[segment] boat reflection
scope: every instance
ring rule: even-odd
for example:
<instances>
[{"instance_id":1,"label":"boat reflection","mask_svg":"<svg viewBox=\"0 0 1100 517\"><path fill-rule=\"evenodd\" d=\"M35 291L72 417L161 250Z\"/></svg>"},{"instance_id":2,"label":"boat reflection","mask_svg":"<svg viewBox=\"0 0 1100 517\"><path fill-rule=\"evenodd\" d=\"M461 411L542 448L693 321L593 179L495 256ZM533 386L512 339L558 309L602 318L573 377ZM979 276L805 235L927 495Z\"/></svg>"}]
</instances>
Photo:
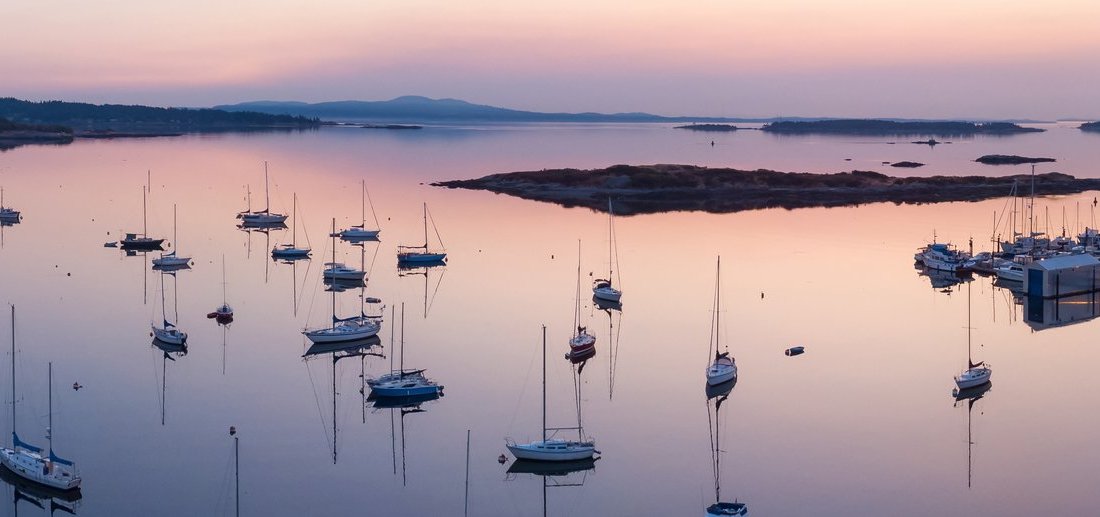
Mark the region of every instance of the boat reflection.
<instances>
[{"instance_id":1,"label":"boat reflection","mask_svg":"<svg viewBox=\"0 0 1100 517\"><path fill-rule=\"evenodd\" d=\"M937 270L916 264L914 268L918 271L918 276L926 277L930 282L933 289L940 290L946 294L950 294L952 290L951 288L959 284L972 281L974 276L969 272L963 273L958 273L950 271Z\"/></svg>"},{"instance_id":2,"label":"boat reflection","mask_svg":"<svg viewBox=\"0 0 1100 517\"><path fill-rule=\"evenodd\" d=\"M167 361L176 361L176 359L187 355L188 349L186 344L178 344L170 343L154 338L152 341L152 346L161 352L162 364L161 378L162 388L160 395L161 409L161 425L164 426L166 422L166 369Z\"/></svg>"},{"instance_id":3,"label":"boat reflection","mask_svg":"<svg viewBox=\"0 0 1100 517\"><path fill-rule=\"evenodd\" d=\"M72 515L76 515L76 510L80 505L82 494L80 489L63 491L29 481L17 475L4 467L0 467L0 480L13 487L13 503L14 515L18 515L19 501L25 501L43 510L48 510L52 516L58 511Z\"/></svg>"},{"instance_id":4,"label":"boat reflection","mask_svg":"<svg viewBox=\"0 0 1100 517\"><path fill-rule=\"evenodd\" d=\"M711 458L715 496L715 503L707 507L704 515L711 516L742 516L748 514L747 504L738 502L735 498L734 502L723 502L721 496L721 487L720 483L721 471L720 461L721 455L724 451L720 448L721 433L720 428L720 408L727 399L738 381L735 378L720 384L706 386L708 430L710 436Z\"/></svg>"},{"instance_id":5,"label":"boat reflection","mask_svg":"<svg viewBox=\"0 0 1100 517\"><path fill-rule=\"evenodd\" d=\"M989 382L979 386L962 390L955 389L952 393L954 400L954 406L956 407L960 404L965 403L967 407L967 461L968 465L967 472L967 486L969 489L972 485L972 447L974 444L972 434L972 411L976 402L984 397L987 392L991 389L993 383Z\"/></svg>"},{"instance_id":6,"label":"boat reflection","mask_svg":"<svg viewBox=\"0 0 1100 517\"><path fill-rule=\"evenodd\" d=\"M332 441L331 452L334 465L337 461L338 444L337 409L338 396L337 391L337 363L342 359L353 357L358 357L362 358L369 355L379 357L385 357L380 353L371 351L373 347L381 347L381 341L376 335L368 338L358 340L332 343L316 343L309 347L302 356L303 360L307 362L313 358L327 354L331 354L331 367L332 382L331 386L332 406Z\"/></svg>"},{"instance_id":7,"label":"boat reflection","mask_svg":"<svg viewBox=\"0 0 1100 517\"><path fill-rule=\"evenodd\" d=\"M390 410L391 438L391 450L393 465L393 474L397 475L397 437L400 436L402 486L407 485L406 439L405 428L405 416L412 414L426 413L426 410L421 407L424 403L436 400L442 396L442 392L434 392L415 395L388 397L372 397L368 399L373 402L373 408L379 410L386 409Z\"/></svg>"},{"instance_id":8,"label":"boat reflection","mask_svg":"<svg viewBox=\"0 0 1100 517\"><path fill-rule=\"evenodd\" d=\"M427 318L429 311L441 284L444 275L446 271L445 267L446 263L442 261L435 261L431 262L417 262L415 266L404 265L401 263L398 264L398 273L399 277L420 276L424 277L423 296L423 318ZM438 271L439 275L435 283L435 287L431 290L431 295L429 298L429 276L433 270Z\"/></svg>"},{"instance_id":9,"label":"boat reflection","mask_svg":"<svg viewBox=\"0 0 1100 517\"><path fill-rule=\"evenodd\" d=\"M611 301L599 298L594 295L592 298L593 303L597 309L605 311L622 311L623 304L619 301Z\"/></svg>"}]
</instances>

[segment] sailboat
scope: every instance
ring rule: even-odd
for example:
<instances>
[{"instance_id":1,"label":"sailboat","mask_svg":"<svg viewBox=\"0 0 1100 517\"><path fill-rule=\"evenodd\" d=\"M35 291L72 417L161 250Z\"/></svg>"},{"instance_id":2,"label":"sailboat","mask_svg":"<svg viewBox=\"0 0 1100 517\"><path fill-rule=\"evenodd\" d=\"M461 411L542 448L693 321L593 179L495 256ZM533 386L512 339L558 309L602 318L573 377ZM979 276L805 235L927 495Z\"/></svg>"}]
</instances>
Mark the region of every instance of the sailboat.
<instances>
[{"instance_id":1,"label":"sailboat","mask_svg":"<svg viewBox=\"0 0 1100 517\"><path fill-rule=\"evenodd\" d=\"M166 421L166 409L167 361L171 361L175 362L177 358L181 358L187 355L188 351L188 346L184 343L177 344L169 343L155 338L152 342L152 346L161 352L162 364L162 370L161 374L162 388L160 396L161 408L161 425L164 426Z\"/></svg>"},{"instance_id":2,"label":"sailboat","mask_svg":"<svg viewBox=\"0 0 1100 517\"><path fill-rule=\"evenodd\" d=\"M444 387L424 375L424 369L404 370L404 305L402 304L401 324L400 359L399 368L378 378L366 381L371 390L369 398L373 399L399 397L425 397L442 396Z\"/></svg>"},{"instance_id":3,"label":"sailboat","mask_svg":"<svg viewBox=\"0 0 1100 517\"><path fill-rule=\"evenodd\" d=\"M609 238L609 272L606 279L598 279L594 280L593 289L593 294L595 298L611 302L619 302L622 294L620 290L614 288L612 281L617 256L613 226L613 212L611 200L609 197L608 202Z\"/></svg>"},{"instance_id":4,"label":"sailboat","mask_svg":"<svg viewBox=\"0 0 1100 517\"><path fill-rule=\"evenodd\" d=\"M360 314L349 318L337 318L336 313L336 293L339 289L332 289L332 326L306 330L302 332L312 343L329 343L350 341L362 339L376 335L381 329L381 316L368 316L362 309L360 304ZM380 302L377 298L363 299L361 302ZM335 259L335 250L333 250L333 259ZM333 218L333 229L336 222ZM335 238L333 238L333 246L335 246Z\"/></svg>"},{"instance_id":5,"label":"sailboat","mask_svg":"<svg viewBox=\"0 0 1100 517\"><path fill-rule=\"evenodd\" d=\"M162 302L162 316L163 326L159 327L154 324L150 324L155 339L159 340L166 343L176 345L181 345L185 343L187 338L187 333L180 330L171 322L167 320L165 308L164 279L165 273L160 273L160 286ZM178 321L178 312L176 318Z\"/></svg>"},{"instance_id":6,"label":"sailboat","mask_svg":"<svg viewBox=\"0 0 1100 517\"><path fill-rule=\"evenodd\" d=\"M0 223L9 224L13 224L18 223L21 219L21 214L19 211L9 207L5 207L3 201L3 189L0 187Z\"/></svg>"},{"instance_id":7,"label":"sailboat","mask_svg":"<svg viewBox=\"0 0 1100 517\"><path fill-rule=\"evenodd\" d=\"M271 254L274 259L295 260L309 257L311 250L310 248L298 248L296 244L296 224L297 220L296 209L296 192L293 197L293 203L292 214L294 218L292 222L292 242L289 244L283 244L273 248Z\"/></svg>"},{"instance_id":8,"label":"sailboat","mask_svg":"<svg viewBox=\"0 0 1100 517\"><path fill-rule=\"evenodd\" d=\"M81 478L72 461L61 458L55 455L52 449L52 364L50 368L50 426L47 431L47 437L50 442L48 455L43 457L41 448L26 443L20 440L16 432L16 403L15 354L15 306L11 305L12 329L12 345L11 349L12 359L12 436L13 444L12 448L0 447L0 465L21 478L53 489L65 491L79 491Z\"/></svg>"},{"instance_id":9,"label":"sailboat","mask_svg":"<svg viewBox=\"0 0 1100 517\"><path fill-rule=\"evenodd\" d=\"M569 342L570 348L570 357L582 356L593 352L596 341L595 336L589 334L586 327L580 325L580 292L581 264L580 266L581 254L580 241L578 241L578 256L577 279L577 295L575 307L574 322L573 326L575 330Z\"/></svg>"},{"instance_id":10,"label":"sailboat","mask_svg":"<svg viewBox=\"0 0 1100 517\"><path fill-rule=\"evenodd\" d=\"M342 239L347 241L376 240L380 233L380 229L367 229L365 225L365 208L368 195L365 185L365 180L362 180L361 224L352 226L339 232L338 236ZM376 228L379 227L377 216L374 210L373 203L371 201L372 214L374 218Z\"/></svg>"},{"instance_id":11,"label":"sailboat","mask_svg":"<svg viewBox=\"0 0 1100 517\"><path fill-rule=\"evenodd\" d=\"M139 250L144 251L161 250L164 239L154 239L147 236L147 209L146 190L144 186L142 187L143 207L143 230L141 234L131 233L125 233L124 237L119 243L121 248L125 250Z\"/></svg>"},{"instance_id":12,"label":"sailboat","mask_svg":"<svg viewBox=\"0 0 1100 517\"><path fill-rule=\"evenodd\" d=\"M336 243L335 218L332 218L332 225L333 230L330 236L332 236L332 261L325 264L326 267L323 271L323 281L346 281L363 282L366 278L366 272L361 269L357 269L336 261L335 250Z\"/></svg>"},{"instance_id":13,"label":"sailboat","mask_svg":"<svg viewBox=\"0 0 1100 517\"><path fill-rule=\"evenodd\" d=\"M154 267L165 268L181 268L188 265L191 261L191 257L183 257L177 256L176 249L178 249L177 226L177 208L175 204L173 206L173 251L166 253L162 253L160 257L152 260Z\"/></svg>"},{"instance_id":14,"label":"sailboat","mask_svg":"<svg viewBox=\"0 0 1100 517\"><path fill-rule=\"evenodd\" d=\"M548 461L555 462L591 459L596 454L601 454L595 447L595 440L585 439L580 420L580 408L578 400L578 423L577 427L561 428L546 428L546 327L542 326L543 367L542 378L542 439L525 444L518 444L508 438L505 445L517 460ZM546 431L574 430L578 430L578 440L568 440L549 438Z\"/></svg>"},{"instance_id":15,"label":"sailboat","mask_svg":"<svg viewBox=\"0 0 1100 517\"><path fill-rule=\"evenodd\" d=\"M257 226L283 224L287 217L285 214L274 213L270 211L269 181L268 178L268 164L265 160L264 164L265 174L265 208L260 211L252 211L250 205L245 211L238 213L236 217L242 221L242 225L247 226Z\"/></svg>"},{"instance_id":16,"label":"sailboat","mask_svg":"<svg viewBox=\"0 0 1100 517\"><path fill-rule=\"evenodd\" d=\"M399 267L403 264L418 263L442 263L446 261L447 254L439 237L438 231L432 220L432 226L440 243L440 250L429 250L427 226L428 226L429 215L425 202L423 208L424 232L424 244L420 246L398 246L398 257Z\"/></svg>"},{"instance_id":17,"label":"sailboat","mask_svg":"<svg viewBox=\"0 0 1100 517\"><path fill-rule=\"evenodd\" d=\"M720 456L723 451L720 448L720 421L719 414L721 406L727 399L735 384L735 380L716 386L708 386L707 391L708 421L711 419L710 405L711 401L715 401L713 416L713 424L708 426L711 436L712 467L714 476L715 503L707 507L705 515L708 517L743 516L747 514L748 508L746 504L737 501L731 502L721 502L720 467Z\"/></svg>"},{"instance_id":18,"label":"sailboat","mask_svg":"<svg viewBox=\"0 0 1100 517\"><path fill-rule=\"evenodd\" d=\"M228 306L226 294L226 275L225 258L223 254L222 258L223 288L223 303L213 312L207 315L208 318L215 318L220 325L226 325L232 322L234 312L231 306Z\"/></svg>"},{"instance_id":19,"label":"sailboat","mask_svg":"<svg viewBox=\"0 0 1100 517\"><path fill-rule=\"evenodd\" d=\"M714 360L706 369L707 384L713 386L718 385L737 379L737 367L734 358L728 354L728 344L725 352L719 352L720 312L720 255L717 262L715 290L711 330L711 340L708 346L708 355L712 344L714 351Z\"/></svg>"},{"instance_id":20,"label":"sailboat","mask_svg":"<svg viewBox=\"0 0 1100 517\"><path fill-rule=\"evenodd\" d=\"M968 368L954 378L958 389L963 390L976 387L990 382L992 372L990 367L983 362L974 363L972 358L971 335L970 286L968 283L968 309L967 313L968 319L967 331L968 343Z\"/></svg>"}]
</instances>

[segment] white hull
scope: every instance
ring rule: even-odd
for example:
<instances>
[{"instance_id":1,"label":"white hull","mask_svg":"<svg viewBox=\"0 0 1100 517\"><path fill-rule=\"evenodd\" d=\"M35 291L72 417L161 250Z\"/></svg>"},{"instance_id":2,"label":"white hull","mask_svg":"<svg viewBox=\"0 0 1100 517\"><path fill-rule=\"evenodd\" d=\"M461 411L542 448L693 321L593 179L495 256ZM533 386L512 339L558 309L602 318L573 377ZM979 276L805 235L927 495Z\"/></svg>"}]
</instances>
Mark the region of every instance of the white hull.
<instances>
[{"instance_id":1,"label":"white hull","mask_svg":"<svg viewBox=\"0 0 1100 517\"><path fill-rule=\"evenodd\" d=\"M324 278L330 280L356 280L361 281L365 279L366 273L362 271L324 271Z\"/></svg>"},{"instance_id":2,"label":"white hull","mask_svg":"<svg viewBox=\"0 0 1100 517\"><path fill-rule=\"evenodd\" d=\"M240 218L243 224L266 225L284 223L288 217L287 215L279 214L242 214Z\"/></svg>"},{"instance_id":3,"label":"white hull","mask_svg":"<svg viewBox=\"0 0 1100 517\"><path fill-rule=\"evenodd\" d=\"M46 460L37 454L21 450L15 450L7 448L0 448L0 464L15 474L29 481L60 490L71 490L76 489L80 486L81 480L80 476L60 464L52 463L52 467L48 473L43 472Z\"/></svg>"},{"instance_id":4,"label":"white hull","mask_svg":"<svg viewBox=\"0 0 1100 517\"><path fill-rule=\"evenodd\" d=\"M957 387L961 390L975 387L990 382L991 378L991 369L987 368L973 368L964 372L955 379Z\"/></svg>"},{"instance_id":5,"label":"white hull","mask_svg":"<svg viewBox=\"0 0 1100 517\"><path fill-rule=\"evenodd\" d=\"M722 384L736 379L737 375L737 369L736 365L713 365L708 367L706 372L707 384L712 386Z\"/></svg>"},{"instance_id":6,"label":"white hull","mask_svg":"<svg viewBox=\"0 0 1100 517\"><path fill-rule=\"evenodd\" d=\"M596 298L607 301L616 302L620 301L621 295L620 291L610 287L602 287L598 288L594 288L593 293Z\"/></svg>"},{"instance_id":7,"label":"white hull","mask_svg":"<svg viewBox=\"0 0 1100 517\"><path fill-rule=\"evenodd\" d=\"M342 231L338 234L340 238L345 240L366 239L376 239L380 233L380 230L350 229Z\"/></svg>"},{"instance_id":8,"label":"white hull","mask_svg":"<svg viewBox=\"0 0 1100 517\"><path fill-rule=\"evenodd\" d=\"M557 462L590 459L597 453L594 446L594 442L581 442L557 440L547 440L546 442L538 441L527 444L508 444L507 447L516 459L539 461L550 461Z\"/></svg>"},{"instance_id":9,"label":"white hull","mask_svg":"<svg viewBox=\"0 0 1100 517\"><path fill-rule=\"evenodd\" d=\"M280 248L274 248L271 253L274 258L302 258L307 257L311 254L311 249L307 249L290 247L284 247Z\"/></svg>"},{"instance_id":10,"label":"white hull","mask_svg":"<svg viewBox=\"0 0 1100 517\"><path fill-rule=\"evenodd\" d=\"M191 260L191 257L177 257L174 255L164 255L151 261L154 266L167 267L175 267L188 265Z\"/></svg>"},{"instance_id":11,"label":"white hull","mask_svg":"<svg viewBox=\"0 0 1100 517\"><path fill-rule=\"evenodd\" d=\"M170 330L154 327L152 329L155 338L166 343L176 345L181 345L185 343L187 338L187 333L174 329Z\"/></svg>"},{"instance_id":12,"label":"white hull","mask_svg":"<svg viewBox=\"0 0 1100 517\"><path fill-rule=\"evenodd\" d=\"M343 322L333 327L306 331L302 333L313 343L331 343L358 340L371 337L377 335L381 328L381 324L372 320L363 319L363 320Z\"/></svg>"},{"instance_id":13,"label":"white hull","mask_svg":"<svg viewBox=\"0 0 1100 517\"><path fill-rule=\"evenodd\" d=\"M1024 272L1022 268L1003 267L996 269L996 276L1003 280L1018 282L1023 282L1024 278Z\"/></svg>"},{"instance_id":14,"label":"white hull","mask_svg":"<svg viewBox=\"0 0 1100 517\"><path fill-rule=\"evenodd\" d=\"M442 391L442 387L421 378L406 382L395 381L378 384L371 386L371 392L370 396L375 398L419 396L438 394Z\"/></svg>"}]
</instances>

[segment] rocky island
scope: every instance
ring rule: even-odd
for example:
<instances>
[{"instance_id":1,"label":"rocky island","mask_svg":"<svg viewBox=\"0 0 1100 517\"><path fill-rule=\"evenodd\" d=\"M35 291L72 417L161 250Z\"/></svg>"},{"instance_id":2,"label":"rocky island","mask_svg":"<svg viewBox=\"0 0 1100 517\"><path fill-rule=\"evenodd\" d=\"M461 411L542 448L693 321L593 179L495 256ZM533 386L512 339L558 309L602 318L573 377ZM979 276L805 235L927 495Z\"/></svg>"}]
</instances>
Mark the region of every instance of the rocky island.
<instances>
[{"instance_id":1,"label":"rocky island","mask_svg":"<svg viewBox=\"0 0 1100 517\"><path fill-rule=\"evenodd\" d=\"M675 129L684 129L693 131L714 132L733 132L743 128L728 124L690 124L688 125L676 126Z\"/></svg>"},{"instance_id":2,"label":"rocky island","mask_svg":"<svg viewBox=\"0 0 1100 517\"><path fill-rule=\"evenodd\" d=\"M980 123L956 121L901 121L866 119L833 119L812 121L779 121L764 125L761 130L767 132L781 134L828 134L874 136L934 135L943 136L968 136L980 134L1005 135L1021 133L1042 132L1044 129L1023 127L1013 123L1003 122L994 122Z\"/></svg>"},{"instance_id":3,"label":"rocky island","mask_svg":"<svg viewBox=\"0 0 1100 517\"><path fill-rule=\"evenodd\" d=\"M856 171L826 174L781 172L760 169L753 171L685 165L617 165L607 168L590 170L556 169L495 174L476 179L446 181L431 184L442 187L483 190L571 207L580 206L603 212L609 197L615 199L615 211L624 215L676 211L702 211L718 213L777 207L787 208L848 206L876 202L911 203L928 203L952 201L974 201L1010 195L1014 181L1031 182L1032 176L1027 174L1001 177L968 176L894 177L871 171ZM1073 193L1100 189L1100 179L1079 179L1069 175L1054 172L1034 175L1036 195Z\"/></svg>"},{"instance_id":4,"label":"rocky island","mask_svg":"<svg viewBox=\"0 0 1100 517\"><path fill-rule=\"evenodd\" d=\"M1083 131L1096 132L1100 132L1100 121L1095 121L1091 122L1085 123L1079 126L1079 129Z\"/></svg>"},{"instance_id":5,"label":"rocky island","mask_svg":"<svg viewBox=\"0 0 1100 517\"><path fill-rule=\"evenodd\" d=\"M47 144L63 144L70 143L73 139L72 129L63 126L47 125L25 124L13 122L4 118L0 118L0 150L6 150L30 143Z\"/></svg>"},{"instance_id":6,"label":"rocky island","mask_svg":"<svg viewBox=\"0 0 1100 517\"><path fill-rule=\"evenodd\" d=\"M975 160L976 162L989 165L1011 165L1028 164L1052 162L1056 162L1056 159L1044 157L1029 157L1014 155L984 155Z\"/></svg>"}]
</instances>

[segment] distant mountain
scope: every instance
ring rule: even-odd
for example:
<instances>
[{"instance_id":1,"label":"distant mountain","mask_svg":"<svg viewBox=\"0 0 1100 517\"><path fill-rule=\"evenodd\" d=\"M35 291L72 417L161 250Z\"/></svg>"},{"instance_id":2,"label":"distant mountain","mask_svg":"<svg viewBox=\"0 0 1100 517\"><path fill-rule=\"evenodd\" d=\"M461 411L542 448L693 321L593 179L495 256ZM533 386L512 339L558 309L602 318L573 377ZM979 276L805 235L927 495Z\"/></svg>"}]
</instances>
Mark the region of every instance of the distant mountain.
<instances>
[{"instance_id":1,"label":"distant mountain","mask_svg":"<svg viewBox=\"0 0 1100 517\"><path fill-rule=\"evenodd\" d=\"M419 96L404 96L386 101L341 101L314 103L267 101L257 101L215 106L214 109L229 111L252 111L271 114L313 117L329 120L351 120L406 123L436 122L441 123L477 122L503 123L526 122L586 122L590 123L625 122L744 122L753 120L718 117L669 117L637 112L608 114L587 112L583 113L550 113L516 110L472 103L455 99L435 99Z\"/></svg>"}]
</instances>

